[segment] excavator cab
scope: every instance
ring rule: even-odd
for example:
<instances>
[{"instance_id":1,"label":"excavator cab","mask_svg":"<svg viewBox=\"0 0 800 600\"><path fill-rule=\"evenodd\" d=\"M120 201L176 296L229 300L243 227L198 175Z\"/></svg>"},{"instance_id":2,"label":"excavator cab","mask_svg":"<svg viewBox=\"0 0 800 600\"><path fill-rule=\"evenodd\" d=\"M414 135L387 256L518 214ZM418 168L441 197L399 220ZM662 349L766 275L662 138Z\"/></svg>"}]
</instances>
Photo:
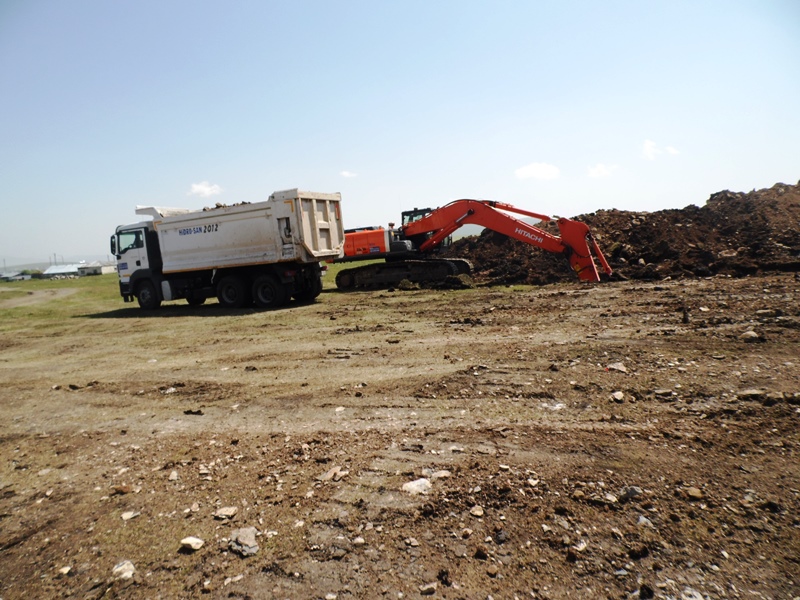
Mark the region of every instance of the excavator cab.
<instances>
[{"instance_id":1,"label":"excavator cab","mask_svg":"<svg viewBox=\"0 0 800 600\"><path fill-rule=\"evenodd\" d=\"M414 209L401 212L401 233L407 225L421 220L429 215L436 209L426 208L420 209L415 207ZM438 252L443 249L449 248L452 243L452 236L446 236L437 246L436 251ZM414 236L411 240L418 246L433 234L427 233L423 236Z\"/></svg>"},{"instance_id":2,"label":"excavator cab","mask_svg":"<svg viewBox=\"0 0 800 600\"><path fill-rule=\"evenodd\" d=\"M414 209L407 211L403 211L401 214L401 222L403 227L413 222L415 222L423 218L427 215L431 213L433 209L427 208L419 209L415 207Z\"/></svg>"}]
</instances>

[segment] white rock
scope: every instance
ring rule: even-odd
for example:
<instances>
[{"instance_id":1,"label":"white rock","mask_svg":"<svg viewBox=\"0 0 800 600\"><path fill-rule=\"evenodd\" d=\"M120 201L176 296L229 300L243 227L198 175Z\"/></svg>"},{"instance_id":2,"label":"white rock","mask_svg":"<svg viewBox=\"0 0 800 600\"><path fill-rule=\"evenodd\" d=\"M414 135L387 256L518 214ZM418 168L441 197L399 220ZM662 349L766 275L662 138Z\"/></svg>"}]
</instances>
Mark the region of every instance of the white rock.
<instances>
[{"instance_id":1,"label":"white rock","mask_svg":"<svg viewBox=\"0 0 800 600\"><path fill-rule=\"evenodd\" d=\"M438 586L438 582L433 582L425 584L419 586L420 594L424 596L429 595L433 595L436 593Z\"/></svg>"},{"instance_id":2,"label":"white rock","mask_svg":"<svg viewBox=\"0 0 800 600\"><path fill-rule=\"evenodd\" d=\"M176 470L172 470L168 478L169 481L177 481L179 476L178 477L178 473Z\"/></svg>"},{"instance_id":3,"label":"white rock","mask_svg":"<svg viewBox=\"0 0 800 600\"><path fill-rule=\"evenodd\" d=\"M423 494L427 494L433 486L428 478L420 478L420 479L403 484L402 491L406 492L413 495Z\"/></svg>"},{"instance_id":4,"label":"white rock","mask_svg":"<svg viewBox=\"0 0 800 600\"><path fill-rule=\"evenodd\" d=\"M640 515L638 519L637 523L639 526L643 526L651 528L655 528L655 527L651 520L644 516L645 515Z\"/></svg>"},{"instance_id":5,"label":"white rock","mask_svg":"<svg viewBox=\"0 0 800 600\"><path fill-rule=\"evenodd\" d=\"M479 518L484 516L485 513L484 508L478 505L474 505L470 510L471 515Z\"/></svg>"},{"instance_id":6,"label":"white rock","mask_svg":"<svg viewBox=\"0 0 800 600\"><path fill-rule=\"evenodd\" d=\"M257 531L255 527L247 527L245 528L232 530L230 536L230 548L244 557L255 555L259 550L259 546L256 540Z\"/></svg>"},{"instance_id":7,"label":"white rock","mask_svg":"<svg viewBox=\"0 0 800 600\"><path fill-rule=\"evenodd\" d=\"M637 486L629 486L624 489L621 494L619 498L620 502L625 502L638 497L642 495L643 492L641 488Z\"/></svg>"},{"instance_id":8,"label":"white rock","mask_svg":"<svg viewBox=\"0 0 800 600\"><path fill-rule=\"evenodd\" d=\"M202 539L192 536L181 539L181 544L182 548L195 551L200 549L204 545L204 541Z\"/></svg>"},{"instance_id":9,"label":"white rock","mask_svg":"<svg viewBox=\"0 0 800 600\"><path fill-rule=\"evenodd\" d=\"M739 336L739 340L740 339L746 342L753 342L758 340L760 336L756 332L752 330L748 330Z\"/></svg>"},{"instance_id":10,"label":"white rock","mask_svg":"<svg viewBox=\"0 0 800 600\"><path fill-rule=\"evenodd\" d=\"M627 367L621 362L615 362L617 363L612 363L607 366L608 371L609 370L615 370L623 373L627 373L628 371Z\"/></svg>"},{"instance_id":11,"label":"white rock","mask_svg":"<svg viewBox=\"0 0 800 600\"><path fill-rule=\"evenodd\" d=\"M128 579L132 578L135 572L135 568L132 562L128 560L126 560L117 564L112 570L112 576L116 579Z\"/></svg>"},{"instance_id":12,"label":"white rock","mask_svg":"<svg viewBox=\"0 0 800 600\"><path fill-rule=\"evenodd\" d=\"M121 517L123 521L127 521L132 519L140 515L140 513L139 512L131 511L127 511L123 513L122 513Z\"/></svg>"},{"instance_id":13,"label":"white rock","mask_svg":"<svg viewBox=\"0 0 800 600\"><path fill-rule=\"evenodd\" d=\"M426 468L422 470L422 476L431 480L442 479L451 477L451 472L447 470L443 470L433 471L430 469Z\"/></svg>"},{"instance_id":14,"label":"white rock","mask_svg":"<svg viewBox=\"0 0 800 600\"><path fill-rule=\"evenodd\" d=\"M320 481L329 481L335 479L342 472L342 468L339 466L334 466L325 473L316 478Z\"/></svg>"},{"instance_id":15,"label":"white rock","mask_svg":"<svg viewBox=\"0 0 800 600\"><path fill-rule=\"evenodd\" d=\"M238 511L238 507L229 506L231 507L223 507L219 509L213 514L214 518L222 520L229 519L233 518Z\"/></svg>"}]
</instances>

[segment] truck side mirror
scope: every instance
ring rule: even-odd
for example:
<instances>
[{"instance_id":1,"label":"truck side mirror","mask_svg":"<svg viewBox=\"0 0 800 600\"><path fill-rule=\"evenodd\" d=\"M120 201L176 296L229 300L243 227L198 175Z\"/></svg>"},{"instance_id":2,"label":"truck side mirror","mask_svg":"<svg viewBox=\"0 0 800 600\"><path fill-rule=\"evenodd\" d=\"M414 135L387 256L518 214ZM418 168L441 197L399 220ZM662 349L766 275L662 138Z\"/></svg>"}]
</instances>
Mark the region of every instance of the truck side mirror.
<instances>
[{"instance_id":1,"label":"truck side mirror","mask_svg":"<svg viewBox=\"0 0 800 600\"><path fill-rule=\"evenodd\" d=\"M110 237L110 246L111 254L116 256L117 255L116 248L116 237L115 235Z\"/></svg>"}]
</instances>

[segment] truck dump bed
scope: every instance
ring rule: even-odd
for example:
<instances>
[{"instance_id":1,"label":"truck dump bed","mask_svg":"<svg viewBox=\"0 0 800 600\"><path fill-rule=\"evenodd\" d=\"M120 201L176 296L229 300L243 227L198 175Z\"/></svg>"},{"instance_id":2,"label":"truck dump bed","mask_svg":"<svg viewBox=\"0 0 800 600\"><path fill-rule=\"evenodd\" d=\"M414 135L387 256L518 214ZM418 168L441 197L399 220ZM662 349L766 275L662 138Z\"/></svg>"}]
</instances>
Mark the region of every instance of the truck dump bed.
<instances>
[{"instance_id":1,"label":"truck dump bed","mask_svg":"<svg viewBox=\"0 0 800 600\"><path fill-rule=\"evenodd\" d=\"M273 193L267 201L226 206L179 214L177 210L141 207L136 210L137 214L151 214L154 218L154 227L158 235L163 263L163 273L171 273L285 262L311 263L339 257L342 253L344 238L340 207L341 197L340 193L318 193L294 189Z\"/></svg>"}]
</instances>

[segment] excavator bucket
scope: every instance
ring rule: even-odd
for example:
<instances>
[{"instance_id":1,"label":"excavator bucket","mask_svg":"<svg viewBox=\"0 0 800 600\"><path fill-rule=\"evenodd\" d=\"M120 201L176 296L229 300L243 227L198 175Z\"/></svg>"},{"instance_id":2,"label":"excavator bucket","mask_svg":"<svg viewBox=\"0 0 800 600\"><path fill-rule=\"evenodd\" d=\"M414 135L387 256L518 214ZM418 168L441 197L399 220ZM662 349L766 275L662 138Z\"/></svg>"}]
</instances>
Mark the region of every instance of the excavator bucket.
<instances>
[{"instance_id":1,"label":"excavator bucket","mask_svg":"<svg viewBox=\"0 0 800 600\"><path fill-rule=\"evenodd\" d=\"M606 275L611 275L612 270L586 224L582 222L561 218L556 221L560 231L561 242L567 249L567 253L570 264L580 279L584 281L597 282L600 278L594 259L596 257Z\"/></svg>"}]
</instances>

